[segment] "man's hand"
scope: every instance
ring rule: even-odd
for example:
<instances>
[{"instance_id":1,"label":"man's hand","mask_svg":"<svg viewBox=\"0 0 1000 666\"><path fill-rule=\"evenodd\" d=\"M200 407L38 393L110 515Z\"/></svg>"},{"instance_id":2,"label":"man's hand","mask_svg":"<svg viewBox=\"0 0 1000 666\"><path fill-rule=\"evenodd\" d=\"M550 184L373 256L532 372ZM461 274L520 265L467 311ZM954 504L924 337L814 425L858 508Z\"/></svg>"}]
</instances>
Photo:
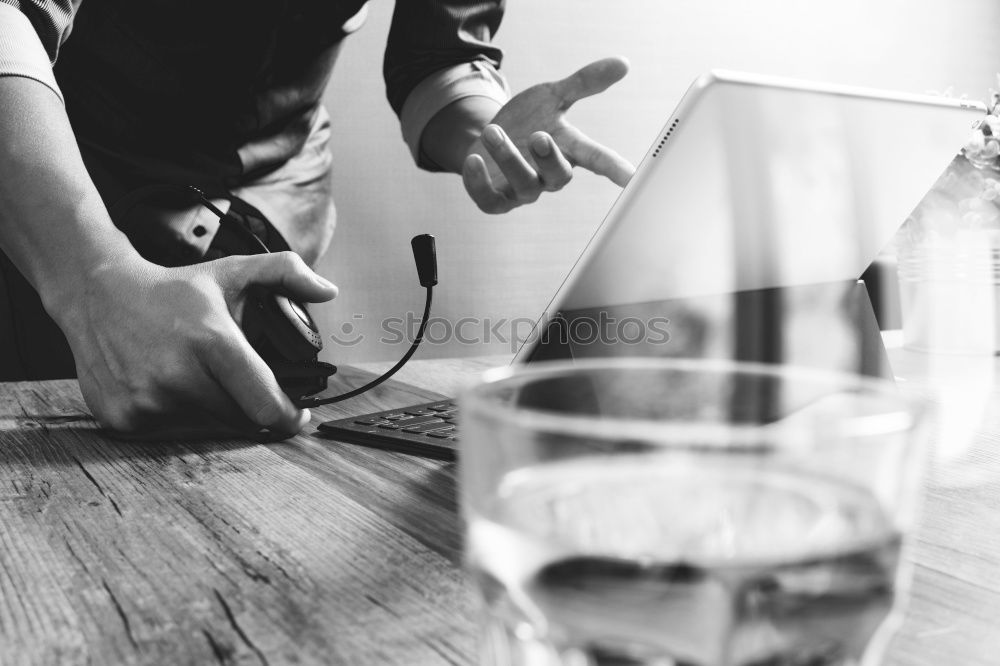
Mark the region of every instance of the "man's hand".
<instances>
[{"instance_id":1,"label":"man's hand","mask_svg":"<svg viewBox=\"0 0 1000 666\"><path fill-rule=\"evenodd\" d=\"M249 287L259 285L304 302L321 302L336 297L337 288L311 271L295 253L286 252L266 255L232 257L181 268L163 268L140 260L108 266L98 271L59 322L73 349L82 393L95 418L105 426L129 437L180 437L219 434L248 436L266 428L276 439L296 434L311 418L307 410L298 410L281 390L270 369L249 345L238 324Z\"/></svg>"},{"instance_id":2,"label":"man's hand","mask_svg":"<svg viewBox=\"0 0 1000 666\"><path fill-rule=\"evenodd\" d=\"M592 140L565 119L566 112L577 100L600 93L625 76L628 70L628 62L620 58L608 58L591 63L565 79L533 86L518 94L503 106L472 146L462 168L463 181L470 196L485 213L503 213L523 204L533 202L545 191L555 191L564 187L572 177L572 167L578 166L608 178L623 187L634 172L634 167L614 151Z\"/></svg>"},{"instance_id":3,"label":"man's hand","mask_svg":"<svg viewBox=\"0 0 1000 666\"><path fill-rule=\"evenodd\" d=\"M0 239L0 247L39 293L46 310L65 333L74 353L82 394L99 423L125 434L161 437L254 434L266 427L275 438L295 434L310 416L296 408L282 392L270 370L248 344L238 324L249 285L257 284L308 302L324 301L335 297L336 287L320 280L292 253L230 258L183 268L166 269L144 261L113 223L83 163L64 107L52 88L28 77L0 76ZM0 42L9 34L0 25Z\"/></svg>"}]
</instances>

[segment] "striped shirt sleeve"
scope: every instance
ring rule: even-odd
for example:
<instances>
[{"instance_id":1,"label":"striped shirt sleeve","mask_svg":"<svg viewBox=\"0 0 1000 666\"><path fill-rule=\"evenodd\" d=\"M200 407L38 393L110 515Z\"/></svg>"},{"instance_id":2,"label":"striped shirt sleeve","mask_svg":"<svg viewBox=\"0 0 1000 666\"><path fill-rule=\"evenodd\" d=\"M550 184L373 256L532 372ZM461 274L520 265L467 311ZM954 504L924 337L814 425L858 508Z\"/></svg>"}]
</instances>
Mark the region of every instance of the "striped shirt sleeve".
<instances>
[{"instance_id":1,"label":"striped shirt sleeve","mask_svg":"<svg viewBox=\"0 0 1000 666\"><path fill-rule=\"evenodd\" d=\"M74 16L82 0L0 0L0 76L20 76L37 80L50 88L62 99L61 94L52 71L52 65L55 61L60 47L70 33Z\"/></svg>"},{"instance_id":2,"label":"striped shirt sleeve","mask_svg":"<svg viewBox=\"0 0 1000 666\"><path fill-rule=\"evenodd\" d=\"M507 85L499 70L503 52L491 42L504 13L505 0L398 0L396 4L385 55L384 72L389 103L400 118L403 136L418 165L431 171L438 168L420 156L419 144L425 126L435 114L449 104L464 97L485 96L504 104L510 96Z\"/></svg>"}]
</instances>

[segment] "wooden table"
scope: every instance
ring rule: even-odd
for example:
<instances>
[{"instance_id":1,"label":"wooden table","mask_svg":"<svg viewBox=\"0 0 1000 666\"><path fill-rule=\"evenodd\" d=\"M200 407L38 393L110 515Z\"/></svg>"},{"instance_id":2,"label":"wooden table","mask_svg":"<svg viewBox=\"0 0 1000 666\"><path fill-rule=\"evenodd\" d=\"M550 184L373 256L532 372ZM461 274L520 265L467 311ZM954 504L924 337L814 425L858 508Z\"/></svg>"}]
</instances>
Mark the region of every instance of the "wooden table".
<instances>
[{"instance_id":1,"label":"wooden table","mask_svg":"<svg viewBox=\"0 0 1000 666\"><path fill-rule=\"evenodd\" d=\"M103 436L87 416L75 382L0 384L0 664L452 664L474 663L473 603L459 565L461 546L453 465L346 445L314 436L314 429L281 444L230 442L140 444L121 442ZM905 391L932 397L942 405L942 442L930 477L927 503L916 547L916 580L908 617L887 663L906 665L1000 664L1000 404L992 377L997 367L992 359L935 359L894 349L891 358ZM315 410L313 421L396 407L454 392L471 374L505 359L413 362L400 379L346 404ZM348 369L341 378L356 386L367 373Z\"/></svg>"}]
</instances>

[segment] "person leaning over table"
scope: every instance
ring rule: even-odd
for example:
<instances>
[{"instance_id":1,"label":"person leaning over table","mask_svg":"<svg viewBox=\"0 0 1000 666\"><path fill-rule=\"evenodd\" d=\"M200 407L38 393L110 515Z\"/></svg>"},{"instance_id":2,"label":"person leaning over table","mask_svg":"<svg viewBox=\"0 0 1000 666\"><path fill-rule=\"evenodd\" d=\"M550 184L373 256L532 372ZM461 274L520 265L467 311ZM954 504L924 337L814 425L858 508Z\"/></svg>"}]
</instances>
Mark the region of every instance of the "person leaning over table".
<instances>
[{"instance_id":1,"label":"person leaning over table","mask_svg":"<svg viewBox=\"0 0 1000 666\"><path fill-rule=\"evenodd\" d=\"M295 433L308 421L309 413L295 408L240 331L238 320L247 287L262 284L309 303L334 299L338 289L309 269L328 247L335 226L330 186L329 120L320 100L343 39L365 21L364 0L277 0L250 2L231 0L0 0L0 266L12 313L0 320L0 381L77 376L87 405L100 423L123 433L269 429L279 437ZM625 185L634 168L611 150L592 141L566 121L563 113L578 99L601 92L627 73L627 62L614 58L594 62L564 80L536 85L512 97L499 70L502 52L490 43L504 12L504 0L397 0L383 63L387 94L418 167L461 174L469 196L484 212L501 214L566 185L576 165ZM262 232L290 252L222 259L166 268L144 259L133 246L177 245L197 259L208 256L217 225L197 211L168 217L152 211L140 228L117 229L108 212L127 193L155 183L196 184L212 196L233 194L250 205Z\"/></svg>"}]
</instances>

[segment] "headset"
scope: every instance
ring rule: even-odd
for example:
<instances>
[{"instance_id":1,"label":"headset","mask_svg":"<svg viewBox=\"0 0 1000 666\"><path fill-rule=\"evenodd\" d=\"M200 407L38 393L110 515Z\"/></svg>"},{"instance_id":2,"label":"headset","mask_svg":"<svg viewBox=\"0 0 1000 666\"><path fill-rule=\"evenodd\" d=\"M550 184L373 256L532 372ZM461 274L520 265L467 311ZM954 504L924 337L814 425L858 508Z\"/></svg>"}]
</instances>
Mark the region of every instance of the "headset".
<instances>
[{"instance_id":1,"label":"headset","mask_svg":"<svg viewBox=\"0 0 1000 666\"><path fill-rule=\"evenodd\" d=\"M410 239L420 285L427 290L421 323L409 349L391 369L363 386L334 396L314 397L328 388L328 378L337 372L336 366L318 360L318 354L324 347L318 326L302 303L260 287L251 288L242 317L242 330L253 348L269 366L282 389L298 408L309 408L350 399L379 385L395 374L413 356L423 339L429 318L434 286L438 283L435 238L429 234L421 234ZM147 260L166 266L188 265L234 254L244 255L272 253L272 247L254 231L252 221L270 227L261 212L234 195L222 194L230 203L230 211L224 214L201 189L189 185L153 184L133 190L118 200L110 210L112 220L128 234L126 217L139 202L154 196L184 196L187 202L200 204L219 218L220 225L211 256L195 256L190 253L166 251L154 257L152 251L133 240L133 244ZM273 239L270 245L282 249L288 249L283 240Z\"/></svg>"}]
</instances>

